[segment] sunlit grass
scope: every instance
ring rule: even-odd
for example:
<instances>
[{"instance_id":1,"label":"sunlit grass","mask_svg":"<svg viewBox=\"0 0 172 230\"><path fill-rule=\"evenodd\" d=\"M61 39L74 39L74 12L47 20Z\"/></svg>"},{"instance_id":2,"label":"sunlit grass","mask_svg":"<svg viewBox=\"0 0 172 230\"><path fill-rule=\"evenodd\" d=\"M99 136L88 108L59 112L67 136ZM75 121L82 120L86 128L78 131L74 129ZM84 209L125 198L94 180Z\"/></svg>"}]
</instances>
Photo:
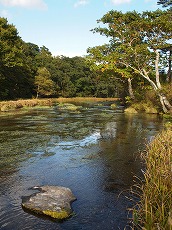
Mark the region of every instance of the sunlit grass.
<instances>
[{"instance_id":1,"label":"sunlit grass","mask_svg":"<svg viewBox=\"0 0 172 230\"><path fill-rule=\"evenodd\" d=\"M79 102L77 103L82 102L82 103L84 102L88 103L89 102L99 102L103 101L101 102L106 101L116 101L120 99L118 98L104 98L88 97L76 97L72 98L59 98L55 99L56 101L61 103L62 102L72 102L70 103Z\"/></svg>"},{"instance_id":2,"label":"sunlit grass","mask_svg":"<svg viewBox=\"0 0 172 230\"><path fill-rule=\"evenodd\" d=\"M151 143L148 147L146 152L143 156L146 164L146 171L144 174L144 179L145 179L144 183L141 187L141 200L138 206L138 209L134 211L134 219L136 225L138 229L152 230L156 229L163 230L168 230L172 229L172 129L167 129L158 135Z\"/></svg>"},{"instance_id":3,"label":"sunlit grass","mask_svg":"<svg viewBox=\"0 0 172 230\"><path fill-rule=\"evenodd\" d=\"M52 106L61 103L90 103L104 101L116 101L120 99L116 98L104 98L86 97L77 97L73 98L59 98L41 99L31 99L25 100L7 101L1 101L0 104L0 111L3 112L7 112L18 109L24 108L28 108L38 106Z\"/></svg>"}]
</instances>

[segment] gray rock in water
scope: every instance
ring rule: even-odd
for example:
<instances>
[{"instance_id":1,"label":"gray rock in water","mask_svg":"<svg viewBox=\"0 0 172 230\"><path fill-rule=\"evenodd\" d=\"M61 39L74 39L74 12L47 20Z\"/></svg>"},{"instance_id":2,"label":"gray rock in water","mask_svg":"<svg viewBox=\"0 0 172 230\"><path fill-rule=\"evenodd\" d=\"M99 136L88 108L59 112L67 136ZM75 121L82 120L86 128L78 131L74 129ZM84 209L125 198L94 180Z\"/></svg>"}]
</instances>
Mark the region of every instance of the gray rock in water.
<instances>
[{"instance_id":1,"label":"gray rock in water","mask_svg":"<svg viewBox=\"0 0 172 230\"><path fill-rule=\"evenodd\" d=\"M57 186L41 186L39 187L35 187L32 189L38 189L40 192L34 194L28 197L25 197L22 201L22 207L38 214L43 214L60 220L68 218L71 215L72 211L71 207L71 203L76 200L76 199L72 192L69 188Z\"/></svg>"}]
</instances>

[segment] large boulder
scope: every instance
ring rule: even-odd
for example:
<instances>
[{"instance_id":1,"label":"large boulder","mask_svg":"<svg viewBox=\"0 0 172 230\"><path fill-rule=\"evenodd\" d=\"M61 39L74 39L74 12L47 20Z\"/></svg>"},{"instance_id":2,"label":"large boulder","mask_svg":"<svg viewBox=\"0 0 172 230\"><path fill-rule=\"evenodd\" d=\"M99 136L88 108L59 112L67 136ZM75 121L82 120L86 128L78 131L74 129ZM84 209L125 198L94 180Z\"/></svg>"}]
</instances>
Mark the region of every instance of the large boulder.
<instances>
[{"instance_id":1,"label":"large boulder","mask_svg":"<svg viewBox=\"0 0 172 230\"><path fill-rule=\"evenodd\" d=\"M22 207L28 210L38 214L43 214L60 220L68 218L72 214L71 203L76 200L76 199L72 192L69 188L57 186L42 186L38 187L34 187L33 189L37 189L40 191L32 195L27 197L23 197L22 202Z\"/></svg>"}]
</instances>

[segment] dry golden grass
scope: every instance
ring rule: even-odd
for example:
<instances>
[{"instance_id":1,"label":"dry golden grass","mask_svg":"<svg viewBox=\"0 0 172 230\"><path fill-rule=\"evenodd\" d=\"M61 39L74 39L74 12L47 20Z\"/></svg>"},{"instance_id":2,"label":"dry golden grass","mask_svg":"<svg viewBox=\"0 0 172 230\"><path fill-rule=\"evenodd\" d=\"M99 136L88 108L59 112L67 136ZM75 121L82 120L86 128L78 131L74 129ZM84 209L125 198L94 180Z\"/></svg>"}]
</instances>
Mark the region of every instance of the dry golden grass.
<instances>
[{"instance_id":1,"label":"dry golden grass","mask_svg":"<svg viewBox=\"0 0 172 230\"><path fill-rule=\"evenodd\" d=\"M116 101L120 99L118 98L103 98L87 97L76 97L74 98L61 98L55 99L56 101L61 103L69 102L73 103L71 102L93 102L108 101Z\"/></svg>"},{"instance_id":2,"label":"dry golden grass","mask_svg":"<svg viewBox=\"0 0 172 230\"><path fill-rule=\"evenodd\" d=\"M83 103L105 101L116 101L120 99L116 98L103 98L85 97L76 97L74 98L61 98L43 99L30 99L26 100L8 101L4 101L0 102L0 111L2 112L6 112L24 107L28 107L43 106L52 106L57 103Z\"/></svg>"}]
</instances>

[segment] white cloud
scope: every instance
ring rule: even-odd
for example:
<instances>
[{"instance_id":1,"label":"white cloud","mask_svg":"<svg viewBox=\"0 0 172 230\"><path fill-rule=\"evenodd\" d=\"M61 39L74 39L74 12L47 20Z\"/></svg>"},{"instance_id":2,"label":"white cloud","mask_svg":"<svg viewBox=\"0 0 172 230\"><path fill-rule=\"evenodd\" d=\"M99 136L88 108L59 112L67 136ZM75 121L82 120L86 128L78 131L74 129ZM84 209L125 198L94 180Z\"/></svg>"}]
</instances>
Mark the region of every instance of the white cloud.
<instances>
[{"instance_id":1,"label":"white cloud","mask_svg":"<svg viewBox=\"0 0 172 230\"><path fill-rule=\"evenodd\" d=\"M74 5L75 8L80 6L84 6L88 4L90 2L87 0L78 0Z\"/></svg>"},{"instance_id":2,"label":"white cloud","mask_svg":"<svg viewBox=\"0 0 172 230\"><path fill-rule=\"evenodd\" d=\"M114 5L118 5L122 4L129 3L132 1L130 0L111 0L111 1Z\"/></svg>"},{"instance_id":3,"label":"white cloud","mask_svg":"<svg viewBox=\"0 0 172 230\"><path fill-rule=\"evenodd\" d=\"M46 3L42 0L0 0L0 4L5 5L3 6L16 7L32 8L41 9L46 9L47 7Z\"/></svg>"}]
</instances>

